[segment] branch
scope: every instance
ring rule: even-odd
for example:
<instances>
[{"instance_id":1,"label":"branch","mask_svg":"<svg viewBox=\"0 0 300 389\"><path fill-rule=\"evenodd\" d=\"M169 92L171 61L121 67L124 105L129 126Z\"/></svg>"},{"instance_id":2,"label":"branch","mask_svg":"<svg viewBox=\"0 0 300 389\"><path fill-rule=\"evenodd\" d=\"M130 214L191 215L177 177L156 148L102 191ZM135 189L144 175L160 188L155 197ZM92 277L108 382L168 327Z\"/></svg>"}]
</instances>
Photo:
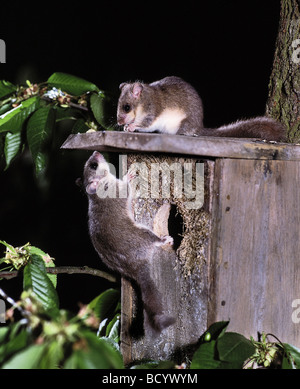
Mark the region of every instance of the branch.
<instances>
[{"instance_id":1,"label":"branch","mask_svg":"<svg viewBox=\"0 0 300 389\"><path fill-rule=\"evenodd\" d=\"M46 268L47 273L54 274L64 274L62 273L71 274L86 274L104 278L111 282L115 282L117 281L116 277L110 274L100 270L87 267L87 266L80 267L64 266L60 266L62 267L49 268L51 267ZM19 271L12 271L10 272L6 271L7 272L3 271L4 272L0 272L0 278L10 279L18 276L22 273Z\"/></svg>"},{"instance_id":2,"label":"branch","mask_svg":"<svg viewBox=\"0 0 300 389\"><path fill-rule=\"evenodd\" d=\"M117 281L116 277L110 274L103 271L85 266L81 267L63 266L59 267L53 268L46 268L46 271L51 274L60 274L64 273L71 274L87 274L99 277L104 278L112 282L116 282ZM1 277L1 272L0 275Z\"/></svg>"},{"instance_id":3,"label":"branch","mask_svg":"<svg viewBox=\"0 0 300 389\"><path fill-rule=\"evenodd\" d=\"M73 102L71 102L65 103L71 107L85 111L89 111L90 110L86 107L80 104L72 103ZM50 102L56 101L56 99L52 99L47 97L48 96L41 96L41 99L45 101Z\"/></svg>"}]
</instances>

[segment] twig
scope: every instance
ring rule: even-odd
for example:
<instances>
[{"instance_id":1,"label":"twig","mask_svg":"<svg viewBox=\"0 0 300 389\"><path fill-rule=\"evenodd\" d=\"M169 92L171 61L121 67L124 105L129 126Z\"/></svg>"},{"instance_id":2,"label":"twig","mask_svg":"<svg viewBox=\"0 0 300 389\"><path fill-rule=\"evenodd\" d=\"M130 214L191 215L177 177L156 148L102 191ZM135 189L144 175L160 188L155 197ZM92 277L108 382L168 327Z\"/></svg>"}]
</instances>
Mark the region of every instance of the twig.
<instances>
[{"instance_id":1,"label":"twig","mask_svg":"<svg viewBox=\"0 0 300 389\"><path fill-rule=\"evenodd\" d=\"M4 272L0 272L0 278L9 279L17 277L19 274L20 276L19 271L2 271Z\"/></svg>"},{"instance_id":2,"label":"twig","mask_svg":"<svg viewBox=\"0 0 300 389\"><path fill-rule=\"evenodd\" d=\"M115 282L117 281L116 277L110 274L100 270L87 267L87 266L80 267L64 266L60 266L62 267L58 267L50 268L51 267L46 268L47 273L54 274L60 274L64 273L69 274L86 274L104 278L111 282ZM10 279L18 276L22 274L22 272L18 271L2 271L4 272L0 272L0 278Z\"/></svg>"},{"instance_id":3,"label":"twig","mask_svg":"<svg viewBox=\"0 0 300 389\"><path fill-rule=\"evenodd\" d=\"M63 266L59 267L51 268L46 268L47 273L56 274L66 273L69 274L87 274L99 277L104 278L112 282L116 282L117 281L116 277L110 274L103 271L85 266L81 267ZM1 274L0 272L0 276L1 278Z\"/></svg>"}]
</instances>

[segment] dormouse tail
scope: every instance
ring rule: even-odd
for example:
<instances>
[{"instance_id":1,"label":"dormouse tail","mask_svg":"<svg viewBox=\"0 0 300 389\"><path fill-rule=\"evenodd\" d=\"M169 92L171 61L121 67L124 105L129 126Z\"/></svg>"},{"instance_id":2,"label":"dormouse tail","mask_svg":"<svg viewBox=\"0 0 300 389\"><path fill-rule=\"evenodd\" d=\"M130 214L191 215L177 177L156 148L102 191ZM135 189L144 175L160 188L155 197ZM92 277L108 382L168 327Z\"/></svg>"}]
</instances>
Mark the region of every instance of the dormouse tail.
<instances>
[{"instance_id":1,"label":"dormouse tail","mask_svg":"<svg viewBox=\"0 0 300 389\"><path fill-rule=\"evenodd\" d=\"M173 317L165 313L163 307L162 299L161 295L153 281L145 268L144 270L137 280L141 291L141 296L143 301L144 309L146 313L148 321L151 326L155 332L160 332L164 329L175 323L176 319Z\"/></svg>"},{"instance_id":2,"label":"dormouse tail","mask_svg":"<svg viewBox=\"0 0 300 389\"><path fill-rule=\"evenodd\" d=\"M278 122L272 118L264 117L256 117L256 118L245 120L241 120L231 124L222 126L214 129L206 128L202 129L201 135L210 136L228 137L249 138L256 138L263 139L269 141L286 141L286 130L283 124Z\"/></svg>"}]
</instances>

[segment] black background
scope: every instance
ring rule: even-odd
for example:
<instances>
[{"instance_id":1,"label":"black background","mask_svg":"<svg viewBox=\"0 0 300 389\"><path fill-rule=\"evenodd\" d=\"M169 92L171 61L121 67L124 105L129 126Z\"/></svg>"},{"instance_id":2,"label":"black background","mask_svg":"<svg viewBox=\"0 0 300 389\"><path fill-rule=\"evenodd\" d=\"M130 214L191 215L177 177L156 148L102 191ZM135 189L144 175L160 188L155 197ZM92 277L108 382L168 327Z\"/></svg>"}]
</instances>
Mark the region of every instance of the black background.
<instances>
[{"instance_id":1,"label":"black background","mask_svg":"<svg viewBox=\"0 0 300 389\"><path fill-rule=\"evenodd\" d=\"M117 95L120 82L138 79L149 82L171 75L177 75L189 82L197 89L203 100L206 127L218 126L238 119L260 115L264 113L279 21L280 8L279 1L272 0L266 1L186 1L178 2L161 0L160 2L121 2L109 1L61 3L51 2L29 3L9 2L1 5L0 24L0 38L6 42L6 64L0 64L0 78L16 83L45 81L54 72L65 72L87 79L101 88ZM75 179L81 175L83 164L89 152L63 151L56 147L51 158L48 175L50 187L36 180L28 153L16 159L8 170L0 173L0 238L16 246L24 244L29 241L56 258L56 265L87 265L104 269L89 240L87 229L87 202L85 197L74 184ZM77 275L64 275L59 277L58 286L61 306L76 310L78 301L86 303L103 290L113 285L91 276ZM21 279L1 282L1 286L14 297L18 298L21 287ZM62 129L56 134L58 146L66 139L67 133Z\"/></svg>"}]
</instances>

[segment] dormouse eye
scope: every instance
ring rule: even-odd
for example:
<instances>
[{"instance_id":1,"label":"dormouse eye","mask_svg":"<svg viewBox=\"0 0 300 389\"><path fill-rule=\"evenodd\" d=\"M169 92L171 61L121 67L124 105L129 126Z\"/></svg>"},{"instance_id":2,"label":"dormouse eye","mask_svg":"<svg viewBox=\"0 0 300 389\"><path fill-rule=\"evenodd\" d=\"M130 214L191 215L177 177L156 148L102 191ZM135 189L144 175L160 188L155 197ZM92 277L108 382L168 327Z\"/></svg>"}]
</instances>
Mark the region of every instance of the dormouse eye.
<instances>
[{"instance_id":1,"label":"dormouse eye","mask_svg":"<svg viewBox=\"0 0 300 389\"><path fill-rule=\"evenodd\" d=\"M123 108L124 112L126 113L130 112L131 108L132 107L128 104L124 104L122 108Z\"/></svg>"},{"instance_id":2,"label":"dormouse eye","mask_svg":"<svg viewBox=\"0 0 300 389\"><path fill-rule=\"evenodd\" d=\"M94 162L91 162L89 166L92 170L96 170L98 166L98 163Z\"/></svg>"}]
</instances>

